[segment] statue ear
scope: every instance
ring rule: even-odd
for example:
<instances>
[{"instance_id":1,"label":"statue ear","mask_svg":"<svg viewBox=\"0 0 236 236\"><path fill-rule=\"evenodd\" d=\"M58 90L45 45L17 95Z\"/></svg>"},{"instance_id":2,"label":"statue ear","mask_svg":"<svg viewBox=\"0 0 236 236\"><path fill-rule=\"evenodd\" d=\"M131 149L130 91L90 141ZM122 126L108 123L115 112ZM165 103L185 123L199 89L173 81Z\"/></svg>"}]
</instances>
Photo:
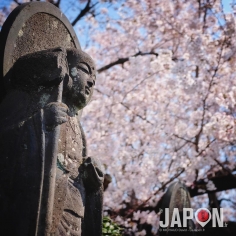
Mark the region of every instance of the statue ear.
<instances>
[{"instance_id":1,"label":"statue ear","mask_svg":"<svg viewBox=\"0 0 236 236\"><path fill-rule=\"evenodd\" d=\"M64 78L63 83L64 91L70 91L73 85L73 79L69 76L69 72L67 72Z\"/></svg>"}]
</instances>

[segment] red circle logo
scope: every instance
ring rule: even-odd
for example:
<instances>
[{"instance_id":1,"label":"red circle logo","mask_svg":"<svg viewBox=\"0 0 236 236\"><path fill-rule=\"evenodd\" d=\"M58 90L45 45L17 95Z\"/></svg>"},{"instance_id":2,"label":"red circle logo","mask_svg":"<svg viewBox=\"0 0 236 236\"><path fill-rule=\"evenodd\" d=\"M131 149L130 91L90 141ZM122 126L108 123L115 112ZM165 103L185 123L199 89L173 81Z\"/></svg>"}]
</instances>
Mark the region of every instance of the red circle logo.
<instances>
[{"instance_id":1,"label":"red circle logo","mask_svg":"<svg viewBox=\"0 0 236 236\"><path fill-rule=\"evenodd\" d=\"M203 209L199 211L197 215L198 220L201 222L205 222L209 219L209 215L208 211L207 211Z\"/></svg>"}]
</instances>

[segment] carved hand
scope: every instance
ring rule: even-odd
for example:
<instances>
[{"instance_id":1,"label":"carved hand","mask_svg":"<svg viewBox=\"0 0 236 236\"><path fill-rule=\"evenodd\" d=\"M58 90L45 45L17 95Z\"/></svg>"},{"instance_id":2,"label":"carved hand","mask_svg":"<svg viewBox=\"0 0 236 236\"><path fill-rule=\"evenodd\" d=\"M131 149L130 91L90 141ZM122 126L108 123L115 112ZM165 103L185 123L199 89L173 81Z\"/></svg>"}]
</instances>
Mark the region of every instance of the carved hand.
<instances>
[{"instance_id":1,"label":"carved hand","mask_svg":"<svg viewBox=\"0 0 236 236\"><path fill-rule=\"evenodd\" d=\"M98 159L94 157L89 157L84 161L83 165L84 171L84 181L86 189L91 190L95 190L99 189L102 185L104 180L104 172L101 164L99 160L100 159Z\"/></svg>"},{"instance_id":2,"label":"carved hand","mask_svg":"<svg viewBox=\"0 0 236 236\"><path fill-rule=\"evenodd\" d=\"M44 108L44 118L45 126L47 131L51 131L53 129L58 125L65 123L68 119L67 118L68 108L66 104L58 102L54 102L47 104Z\"/></svg>"}]
</instances>

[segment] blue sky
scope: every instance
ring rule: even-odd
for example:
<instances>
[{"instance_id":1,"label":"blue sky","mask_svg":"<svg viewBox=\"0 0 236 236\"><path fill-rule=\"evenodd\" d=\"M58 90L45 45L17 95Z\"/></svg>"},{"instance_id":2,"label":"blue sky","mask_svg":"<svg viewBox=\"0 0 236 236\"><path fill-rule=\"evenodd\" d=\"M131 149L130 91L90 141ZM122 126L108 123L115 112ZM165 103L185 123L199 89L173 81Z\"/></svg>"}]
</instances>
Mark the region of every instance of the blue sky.
<instances>
[{"instance_id":1,"label":"blue sky","mask_svg":"<svg viewBox=\"0 0 236 236\"><path fill-rule=\"evenodd\" d=\"M230 5L232 2L232 0L222 0L223 5L225 12L230 12L231 10Z\"/></svg>"}]
</instances>

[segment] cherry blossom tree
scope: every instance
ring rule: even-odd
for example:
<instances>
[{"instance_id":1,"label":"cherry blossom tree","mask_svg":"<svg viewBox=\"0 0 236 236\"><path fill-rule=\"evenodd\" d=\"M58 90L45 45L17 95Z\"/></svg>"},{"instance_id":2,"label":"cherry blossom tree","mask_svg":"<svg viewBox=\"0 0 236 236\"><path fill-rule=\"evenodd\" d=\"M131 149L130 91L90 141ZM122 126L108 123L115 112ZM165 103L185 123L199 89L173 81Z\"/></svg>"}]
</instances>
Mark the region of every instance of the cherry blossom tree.
<instances>
[{"instance_id":1,"label":"cherry blossom tree","mask_svg":"<svg viewBox=\"0 0 236 236\"><path fill-rule=\"evenodd\" d=\"M71 1L73 12L68 13L61 0L54 2L69 18L77 31L83 47L96 61L98 74L94 96L89 106L84 110L83 121L91 155L97 155L104 164L107 173L111 178L111 182L105 192L104 205L104 212L129 230L131 235L157 235L158 224L158 202L169 184L178 179L191 188L197 188L198 194L216 190L213 181L207 183L209 178L220 172L235 179L236 161L235 105L236 93L236 36L235 15L236 4L232 2L230 11L226 12L220 0L174 0L170 1L158 0L138 0L115 1L111 0ZM226 208L225 221L235 217L236 191L231 192L217 195L224 201L228 201L227 193L234 204ZM8 1L11 5L6 6L1 13L1 21L20 1ZM193 207L199 207L207 198L202 195L193 202ZM197 186L199 180L206 180L206 188L202 189Z\"/></svg>"}]
</instances>

